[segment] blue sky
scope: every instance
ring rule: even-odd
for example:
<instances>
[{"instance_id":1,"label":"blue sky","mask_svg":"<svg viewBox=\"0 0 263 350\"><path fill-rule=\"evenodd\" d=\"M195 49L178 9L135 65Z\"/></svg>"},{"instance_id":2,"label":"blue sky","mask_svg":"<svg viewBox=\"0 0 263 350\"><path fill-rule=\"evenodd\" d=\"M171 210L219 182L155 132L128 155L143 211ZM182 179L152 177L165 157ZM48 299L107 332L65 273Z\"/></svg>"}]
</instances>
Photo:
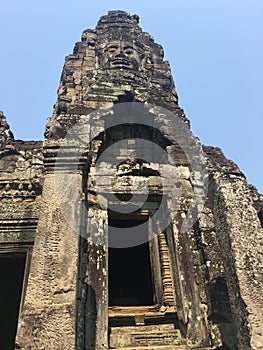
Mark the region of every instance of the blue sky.
<instances>
[{"instance_id":1,"label":"blue sky","mask_svg":"<svg viewBox=\"0 0 263 350\"><path fill-rule=\"evenodd\" d=\"M263 20L263 2L253 0L249 2L241 0L192 0L150 1L146 0L129 2L109 0L92 1L77 0L71 1L63 0L13 1L2 0L1 7L0 38L1 45L0 56L1 77L0 92L0 108L6 115L17 139L43 139L43 132L46 119L51 115L65 55L71 54L75 42L79 41L82 31L87 28L94 28L100 16L114 9L121 9L140 16L140 24L144 31L150 32L154 36L155 40L163 45L166 59L170 61L180 103L190 120L194 134L199 137L203 144L217 146L223 150L226 156L236 162L248 178L248 182L253 184L263 193L262 163L263 145L262 135L263 117L262 106L263 84Z\"/></svg>"}]
</instances>

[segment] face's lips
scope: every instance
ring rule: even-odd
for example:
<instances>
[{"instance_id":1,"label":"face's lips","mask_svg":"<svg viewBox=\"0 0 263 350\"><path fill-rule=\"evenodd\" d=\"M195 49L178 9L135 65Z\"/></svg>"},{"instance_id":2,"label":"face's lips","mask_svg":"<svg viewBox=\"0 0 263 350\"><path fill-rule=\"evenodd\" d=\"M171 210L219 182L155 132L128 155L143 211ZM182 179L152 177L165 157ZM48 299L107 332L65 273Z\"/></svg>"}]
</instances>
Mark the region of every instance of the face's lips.
<instances>
[{"instance_id":1,"label":"face's lips","mask_svg":"<svg viewBox=\"0 0 263 350\"><path fill-rule=\"evenodd\" d=\"M116 67L121 66L123 66L127 68L132 68L133 66L132 62L129 61L125 59L121 58L121 59L119 58L111 60L110 64Z\"/></svg>"}]
</instances>

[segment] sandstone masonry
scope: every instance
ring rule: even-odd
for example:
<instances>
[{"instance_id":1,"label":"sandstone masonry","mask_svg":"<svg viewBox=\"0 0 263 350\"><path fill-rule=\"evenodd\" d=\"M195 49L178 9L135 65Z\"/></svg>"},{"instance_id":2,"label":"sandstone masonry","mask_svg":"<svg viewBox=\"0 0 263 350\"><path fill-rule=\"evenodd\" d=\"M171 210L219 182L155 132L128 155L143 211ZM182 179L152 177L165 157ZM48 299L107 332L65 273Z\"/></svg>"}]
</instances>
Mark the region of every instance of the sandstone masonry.
<instances>
[{"instance_id":1,"label":"sandstone masonry","mask_svg":"<svg viewBox=\"0 0 263 350\"><path fill-rule=\"evenodd\" d=\"M169 65L163 58L163 48L139 27L139 17L122 11L112 11L101 17L95 29L84 31L72 54L66 57L58 90L58 96L53 113L47 122L43 141L27 141L15 140L4 115L0 112L0 260L6 272L13 262L23 261L20 286L14 276L13 288L22 291L16 296L17 306L15 311L2 349L42 350L163 349L205 349L258 350L263 349L262 252L263 240L263 197L248 183L236 164L226 158L220 149L203 145L191 134L189 121L180 107ZM11 294L2 292L0 299L6 298L14 304ZM127 212L119 210L129 203L135 210ZM138 206L147 186L148 192L142 206ZM3 302L3 318L11 313ZM193 224L185 229L186 217ZM142 244L127 244L130 238Z\"/></svg>"}]
</instances>

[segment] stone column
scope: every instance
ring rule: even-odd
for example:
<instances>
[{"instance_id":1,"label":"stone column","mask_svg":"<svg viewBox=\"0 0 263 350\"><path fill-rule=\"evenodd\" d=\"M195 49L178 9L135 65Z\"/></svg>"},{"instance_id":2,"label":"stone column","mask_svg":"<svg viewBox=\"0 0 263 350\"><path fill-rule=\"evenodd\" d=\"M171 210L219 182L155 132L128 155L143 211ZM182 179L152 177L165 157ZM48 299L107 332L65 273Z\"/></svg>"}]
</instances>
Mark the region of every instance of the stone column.
<instances>
[{"instance_id":1,"label":"stone column","mask_svg":"<svg viewBox=\"0 0 263 350\"><path fill-rule=\"evenodd\" d=\"M88 210L88 223L87 227L88 241L88 259L86 276L87 292L85 322L85 349L90 350L94 349L99 350L108 349L108 260L107 243L108 217L107 210L100 209L96 206L90 206Z\"/></svg>"},{"instance_id":2,"label":"stone column","mask_svg":"<svg viewBox=\"0 0 263 350\"><path fill-rule=\"evenodd\" d=\"M79 239L77 228L72 227L70 222L67 221L67 217L79 216L79 202L74 202L75 194L71 192L71 185L77 178L81 181L81 175L77 173L73 174L65 174L65 184L63 193L57 193L55 186L55 173L48 173L45 177L40 213L29 278L26 292L25 301L19 321L17 336L16 341L17 349L29 350L71 350L75 348L75 335L76 289L78 257L78 245ZM61 209L61 202L66 201L71 198L70 203L64 202L63 206L67 208L66 212Z\"/></svg>"}]
</instances>

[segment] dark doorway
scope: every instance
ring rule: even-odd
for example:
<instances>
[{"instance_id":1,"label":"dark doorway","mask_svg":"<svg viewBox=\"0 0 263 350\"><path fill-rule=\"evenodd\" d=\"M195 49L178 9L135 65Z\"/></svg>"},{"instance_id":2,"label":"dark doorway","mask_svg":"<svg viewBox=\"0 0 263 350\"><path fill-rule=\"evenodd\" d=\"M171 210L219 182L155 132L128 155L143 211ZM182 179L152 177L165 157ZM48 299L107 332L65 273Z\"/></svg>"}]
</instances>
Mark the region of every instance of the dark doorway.
<instances>
[{"instance_id":1,"label":"dark doorway","mask_svg":"<svg viewBox=\"0 0 263 350\"><path fill-rule=\"evenodd\" d=\"M150 259L149 243L147 242L138 246L127 248L109 248L109 306L146 306L154 304L153 297L154 292L153 288ZM132 226L132 223L126 220L111 220L110 223L112 226L123 227ZM109 235L110 233L110 225L109 227Z\"/></svg>"},{"instance_id":2,"label":"dark doorway","mask_svg":"<svg viewBox=\"0 0 263 350\"><path fill-rule=\"evenodd\" d=\"M0 295L0 349L7 350L14 350L15 345L15 341L17 326L19 311L23 282L26 258L26 254L16 255L2 254L0 257L0 278L1 282Z\"/></svg>"}]
</instances>

